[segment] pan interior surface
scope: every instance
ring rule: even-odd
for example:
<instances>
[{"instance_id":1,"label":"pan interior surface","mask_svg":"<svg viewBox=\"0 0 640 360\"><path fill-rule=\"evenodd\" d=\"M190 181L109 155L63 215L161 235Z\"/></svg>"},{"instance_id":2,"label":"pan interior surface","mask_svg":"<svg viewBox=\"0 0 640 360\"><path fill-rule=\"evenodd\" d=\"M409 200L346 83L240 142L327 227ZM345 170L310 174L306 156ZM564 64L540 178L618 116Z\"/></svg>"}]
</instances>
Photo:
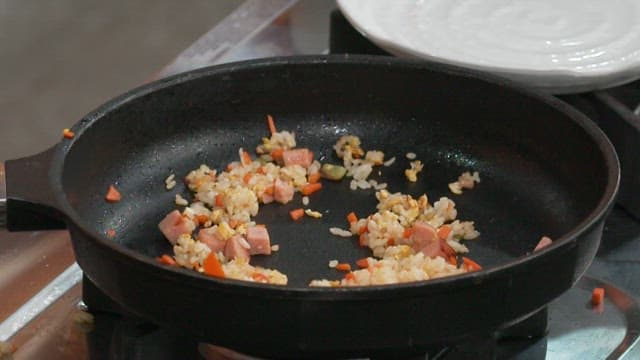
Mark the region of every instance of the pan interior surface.
<instances>
[{"instance_id":1,"label":"pan interior surface","mask_svg":"<svg viewBox=\"0 0 640 360\"><path fill-rule=\"evenodd\" d=\"M575 229L599 204L606 189L609 170L599 145L578 122L548 103L497 84L413 64L308 62L289 64L285 62L244 67L228 67L198 72L106 105L88 120L79 124L79 135L68 151L63 171L63 187L67 199L83 226L103 235L111 228L118 234L109 240L151 258L173 251L156 226L175 206L175 194L191 197L181 180L173 190L166 190L164 180L172 173L179 180L202 163L221 171L229 162L237 160L240 146L251 153L268 132L265 116L271 113L279 130L294 131L298 146L311 148L320 162L340 163L332 147L340 136L348 134L360 136L364 150L383 150L386 159L396 157L394 165L374 169L372 178L388 184L388 190L418 196L426 192L431 203L445 195L455 201L459 220L474 220L481 237L465 243L470 249L469 256L487 268L501 265L532 251L542 235L557 239ZM336 279L342 275L326 266L331 259L350 263L371 253L357 245L357 238L347 239L330 235L329 227L347 228L346 215L353 210L360 218L376 211L374 190L350 190L348 179L340 182L323 181L323 190L310 196L309 208L322 212L322 219L307 218L292 223L288 211L302 206L299 193L291 203L262 205L255 222L267 224L272 242L281 248L271 256L252 256L252 264L278 269L289 276L289 287L305 288L311 279L325 278ZM465 171L479 171L482 181L473 189L454 196L446 186ZM408 182L403 173L410 161L404 155L413 151L425 165L416 183ZM122 194L122 201L110 204L103 199L109 184L115 184Z\"/></svg>"}]
</instances>

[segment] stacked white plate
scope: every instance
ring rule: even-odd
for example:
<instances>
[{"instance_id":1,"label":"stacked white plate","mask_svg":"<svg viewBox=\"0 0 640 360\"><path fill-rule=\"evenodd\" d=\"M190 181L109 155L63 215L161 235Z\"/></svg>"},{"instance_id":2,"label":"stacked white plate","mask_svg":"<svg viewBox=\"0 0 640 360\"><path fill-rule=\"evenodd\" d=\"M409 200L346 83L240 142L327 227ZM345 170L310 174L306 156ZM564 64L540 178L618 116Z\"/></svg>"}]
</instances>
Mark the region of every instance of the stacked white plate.
<instances>
[{"instance_id":1,"label":"stacked white plate","mask_svg":"<svg viewBox=\"0 0 640 360\"><path fill-rule=\"evenodd\" d=\"M339 7L350 23L368 39L385 50L397 56L416 57L496 73L554 94L583 92L615 86L640 78L640 0L337 0Z\"/></svg>"}]
</instances>

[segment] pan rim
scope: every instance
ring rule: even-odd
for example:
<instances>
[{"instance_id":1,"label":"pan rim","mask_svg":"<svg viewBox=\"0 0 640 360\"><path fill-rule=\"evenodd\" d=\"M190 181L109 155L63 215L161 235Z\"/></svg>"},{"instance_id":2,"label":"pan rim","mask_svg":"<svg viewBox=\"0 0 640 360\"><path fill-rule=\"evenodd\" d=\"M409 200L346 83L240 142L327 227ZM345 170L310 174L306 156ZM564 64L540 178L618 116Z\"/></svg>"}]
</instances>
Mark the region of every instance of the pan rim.
<instances>
[{"instance_id":1,"label":"pan rim","mask_svg":"<svg viewBox=\"0 0 640 360\"><path fill-rule=\"evenodd\" d=\"M551 95L532 89L500 76L447 64L436 63L415 59L402 59L386 56L346 55L310 55L263 58L206 67L178 74L137 87L108 101L86 115L71 128L77 135L70 141L62 141L56 145L51 168L51 181L57 203L67 220L84 233L95 244L109 251L118 253L128 260L144 264L149 271L162 271L165 276L177 278L194 286L224 291L247 292L272 297L296 297L318 299L354 299L383 297L391 289L413 295L416 287L427 291L439 291L444 286L468 286L498 276L506 269L521 267L549 253L575 244L579 236L604 217L613 206L620 182L620 165L615 149L602 130L584 115L569 105ZM61 181L64 170L64 161L74 144L91 126L109 113L134 100L159 90L200 78L247 69L268 68L279 66L321 65L322 64L337 64L354 65L363 64L379 66L400 66L444 73L456 76L471 78L506 88L521 95L540 101L564 114L584 131L599 149L607 168L607 182L598 204L570 231L554 241L549 247L533 253L522 255L503 264L475 272L424 281L395 284L338 288L277 286L229 279L212 278L192 271L162 266L152 258L117 243L95 230L69 203Z\"/></svg>"}]
</instances>

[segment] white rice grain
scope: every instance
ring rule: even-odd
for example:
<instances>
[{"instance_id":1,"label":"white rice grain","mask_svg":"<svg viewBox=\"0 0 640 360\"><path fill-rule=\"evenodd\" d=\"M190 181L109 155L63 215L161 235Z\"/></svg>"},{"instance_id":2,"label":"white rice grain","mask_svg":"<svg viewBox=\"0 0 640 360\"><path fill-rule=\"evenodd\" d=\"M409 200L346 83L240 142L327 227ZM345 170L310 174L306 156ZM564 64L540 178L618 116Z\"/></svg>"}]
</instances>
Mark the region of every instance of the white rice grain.
<instances>
[{"instance_id":1,"label":"white rice grain","mask_svg":"<svg viewBox=\"0 0 640 360\"><path fill-rule=\"evenodd\" d=\"M334 235L347 238L352 236L352 233L349 231L336 227L331 227L329 230L329 232L333 235Z\"/></svg>"},{"instance_id":2,"label":"white rice grain","mask_svg":"<svg viewBox=\"0 0 640 360\"><path fill-rule=\"evenodd\" d=\"M309 197L307 196L303 196L302 199L302 204L306 206L309 204Z\"/></svg>"},{"instance_id":3,"label":"white rice grain","mask_svg":"<svg viewBox=\"0 0 640 360\"><path fill-rule=\"evenodd\" d=\"M375 190L379 190L386 189L387 187L387 183L382 183L378 184L374 186Z\"/></svg>"},{"instance_id":4,"label":"white rice grain","mask_svg":"<svg viewBox=\"0 0 640 360\"><path fill-rule=\"evenodd\" d=\"M406 158L410 160L414 160L417 156L416 154L412 152L408 152L406 155Z\"/></svg>"},{"instance_id":5,"label":"white rice grain","mask_svg":"<svg viewBox=\"0 0 640 360\"><path fill-rule=\"evenodd\" d=\"M279 247L280 248L278 244L275 244L271 246L271 251L275 252L279 251Z\"/></svg>"},{"instance_id":6,"label":"white rice grain","mask_svg":"<svg viewBox=\"0 0 640 360\"><path fill-rule=\"evenodd\" d=\"M322 214L320 212L309 209L306 209L305 212L306 215L315 218L321 218L322 216Z\"/></svg>"},{"instance_id":7,"label":"white rice grain","mask_svg":"<svg viewBox=\"0 0 640 360\"><path fill-rule=\"evenodd\" d=\"M328 266L331 268L335 268L338 264L339 263L338 260L331 260L330 262L329 260Z\"/></svg>"},{"instance_id":8,"label":"white rice grain","mask_svg":"<svg viewBox=\"0 0 640 360\"><path fill-rule=\"evenodd\" d=\"M183 198L180 194L176 194L175 197L175 201L176 205L182 206L186 206L189 204L187 200Z\"/></svg>"},{"instance_id":9,"label":"white rice grain","mask_svg":"<svg viewBox=\"0 0 640 360\"><path fill-rule=\"evenodd\" d=\"M171 173L165 180L165 186L167 190L169 190L173 189L176 185L177 184L175 180L175 174Z\"/></svg>"},{"instance_id":10,"label":"white rice grain","mask_svg":"<svg viewBox=\"0 0 640 360\"><path fill-rule=\"evenodd\" d=\"M396 160L396 157L393 157L383 163L384 166L387 167L391 166Z\"/></svg>"}]
</instances>

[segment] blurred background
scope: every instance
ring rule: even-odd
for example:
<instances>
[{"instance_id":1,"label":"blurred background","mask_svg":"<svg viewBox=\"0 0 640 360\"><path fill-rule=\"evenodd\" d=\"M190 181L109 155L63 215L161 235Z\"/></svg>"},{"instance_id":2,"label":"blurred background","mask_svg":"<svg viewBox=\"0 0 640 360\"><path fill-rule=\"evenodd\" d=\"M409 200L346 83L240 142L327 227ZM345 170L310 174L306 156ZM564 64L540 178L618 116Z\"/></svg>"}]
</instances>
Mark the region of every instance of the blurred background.
<instances>
[{"instance_id":1,"label":"blurred background","mask_svg":"<svg viewBox=\"0 0 640 360\"><path fill-rule=\"evenodd\" d=\"M0 161L33 154L49 147L60 139L62 129L70 126L101 103L146 81L177 55L241 4L242 0L108 0L60 0L50 1L28 0L0 0Z\"/></svg>"}]
</instances>

